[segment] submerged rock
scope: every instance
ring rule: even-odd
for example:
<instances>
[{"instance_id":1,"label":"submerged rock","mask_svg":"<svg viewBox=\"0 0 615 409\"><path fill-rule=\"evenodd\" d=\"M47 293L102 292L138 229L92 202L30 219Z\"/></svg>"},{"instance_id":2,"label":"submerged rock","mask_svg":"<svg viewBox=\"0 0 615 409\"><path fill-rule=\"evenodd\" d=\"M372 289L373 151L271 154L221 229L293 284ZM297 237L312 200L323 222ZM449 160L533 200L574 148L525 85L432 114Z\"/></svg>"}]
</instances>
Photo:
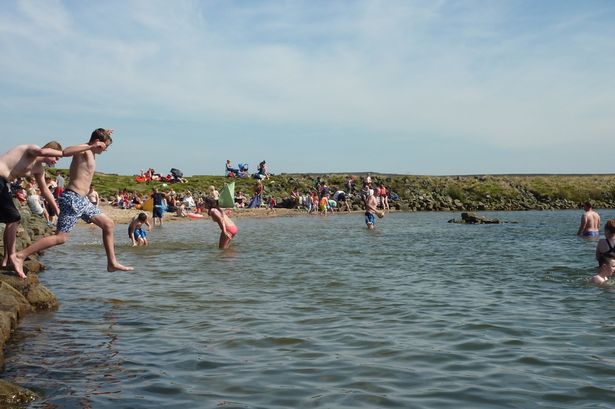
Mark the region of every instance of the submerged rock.
<instances>
[{"instance_id":1,"label":"submerged rock","mask_svg":"<svg viewBox=\"0 0 615 409\"><path fill-rule=\"evenodd\" d=\"M463 212L461 215L461 220L452 219L448 221L449 223L466 224L494 224L509 223L511 222L502 221L496 218L487 218L482 216L478 216L475 212Z\"/></svg>"},{"instance_id":2,"label":"submerged rock","mask_svg":"<svg viewBox=\"0 0 615 409\"><path fill-rule=\"evenodd\" d=\"M37 395L33 392L27 389L21 387L2 380L0 380L0 407L14 407L26 405L36 399Z\"/></svg>"}]
</instances>

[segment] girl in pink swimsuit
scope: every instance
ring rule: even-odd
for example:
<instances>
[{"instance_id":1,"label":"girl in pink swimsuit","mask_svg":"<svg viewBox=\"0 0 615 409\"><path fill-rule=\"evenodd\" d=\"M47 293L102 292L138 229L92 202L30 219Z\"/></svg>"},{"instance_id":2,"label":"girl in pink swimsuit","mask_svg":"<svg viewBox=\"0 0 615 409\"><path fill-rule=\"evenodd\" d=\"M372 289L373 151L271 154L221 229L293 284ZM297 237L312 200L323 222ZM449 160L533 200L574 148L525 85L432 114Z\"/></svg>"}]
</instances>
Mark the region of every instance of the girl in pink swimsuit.
<instances>
[{"instance_id":1,"label":"girl in pink swimsuit","mask_svg":"<svg viewBox=\"0 0 615 409\"><path fill-rule=\"evenodd\" d=\"M206 197L204 201L204 206L207 210L208 214L214 222L218 223L221 231L219 242L219 248L224 249L228 248L232 239L237 233L238 229L234 223L222 209L220 209L218 201L210 197Z\"/></svg>"}]
</instances>

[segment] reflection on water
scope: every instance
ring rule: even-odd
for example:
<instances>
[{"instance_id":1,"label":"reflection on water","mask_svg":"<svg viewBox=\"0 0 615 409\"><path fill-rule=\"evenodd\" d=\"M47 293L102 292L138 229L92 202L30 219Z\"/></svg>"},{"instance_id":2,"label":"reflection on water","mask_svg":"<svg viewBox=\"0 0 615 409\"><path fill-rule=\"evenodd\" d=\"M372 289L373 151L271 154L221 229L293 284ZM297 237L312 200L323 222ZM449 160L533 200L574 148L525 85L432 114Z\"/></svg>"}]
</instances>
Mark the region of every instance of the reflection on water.
<instances>
[{"instance_id":1,"label":"reflection on water","mask_svg":"<svg viewBox=\"0 0 615 409\"><path fill-rule=\"evenodd\" d=\"M23 322L8 352L6 377L40 393L43 398L31 404L30 408L150 408L154 407L321 408L572 407L599 407L613 401L615 293L587 285L594 268L594 243L575 237L580 212L492 213L517 224L466 226L445 223L454 216L446 213L388 214L373 231L366 231L361 215L237 220L241 231L227 252L217 250L218 228L203 221L168 224L152 232L150 248L127 247L124 226L117 227L118 257L122 263L136 266L135 273L107 273L100 239L84 228L77 230L68 244L48 251L44 259L50 268L40 277L62 302L58 312L32 315ZM615 216L604 210L603 219Z\"/></svg>"}]
</instances>

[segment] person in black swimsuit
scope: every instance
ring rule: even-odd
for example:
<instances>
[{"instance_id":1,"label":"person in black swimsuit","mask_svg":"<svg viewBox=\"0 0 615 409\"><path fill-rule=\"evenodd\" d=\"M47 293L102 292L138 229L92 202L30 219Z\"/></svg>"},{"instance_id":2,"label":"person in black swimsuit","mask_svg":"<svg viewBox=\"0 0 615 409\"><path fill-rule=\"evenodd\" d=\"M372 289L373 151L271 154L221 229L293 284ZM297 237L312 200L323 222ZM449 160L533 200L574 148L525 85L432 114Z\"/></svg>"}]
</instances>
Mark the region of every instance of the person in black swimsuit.
<instances>
[{"instance_id":1,"label":"person in black swimsuit","mask_svg":"<svg viewBox=\"0 0 615 409\"><path fill-rule=\"evenodd\" d=\"M605 238L601 238L598 242L596 248L596 259L600 260L602 256L609 254L615 255L615 219L611 219L606 222L604 229Z\"/></svg>"}]
</instances>

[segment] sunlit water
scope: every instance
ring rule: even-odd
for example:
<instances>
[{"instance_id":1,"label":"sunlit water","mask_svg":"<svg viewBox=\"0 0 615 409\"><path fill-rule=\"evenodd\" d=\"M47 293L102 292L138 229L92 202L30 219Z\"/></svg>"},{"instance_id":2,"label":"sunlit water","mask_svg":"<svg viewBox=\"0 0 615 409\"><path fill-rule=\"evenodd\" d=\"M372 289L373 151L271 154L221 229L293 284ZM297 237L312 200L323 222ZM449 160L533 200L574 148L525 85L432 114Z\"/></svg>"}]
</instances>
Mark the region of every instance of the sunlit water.
<instances>
[{"instance_id":1,"label":"sunlit water","mask_svg":"<svg viewBox=\"0 0 615 409\"><path fill-rule=\"evenodd\" d=\"M580 211L484 213L518 223L475 226L448 224L458 213L424 213L388 214L373 231L366 231L361 214L326 217L303 217L237 220L240 231L228 252L217 250L218 226L205 220L170 223L150 233L150 248L128 248L124 225L116 227L117 254L121 262L137 267L134 273L107 273L99 231L88 227L77 228L68 244L49 250L42 259L49 267L40 278L62 301L58 312L29 315L22 323L8 350L6 378L38 392L42 397L29 408L327 408L598 408L615 407L615 292L590 286L587 278L595 272L594 243L575 237ZM601 211L604 220L615 216L615 211Z\"/></svg>"}]
</instances>

